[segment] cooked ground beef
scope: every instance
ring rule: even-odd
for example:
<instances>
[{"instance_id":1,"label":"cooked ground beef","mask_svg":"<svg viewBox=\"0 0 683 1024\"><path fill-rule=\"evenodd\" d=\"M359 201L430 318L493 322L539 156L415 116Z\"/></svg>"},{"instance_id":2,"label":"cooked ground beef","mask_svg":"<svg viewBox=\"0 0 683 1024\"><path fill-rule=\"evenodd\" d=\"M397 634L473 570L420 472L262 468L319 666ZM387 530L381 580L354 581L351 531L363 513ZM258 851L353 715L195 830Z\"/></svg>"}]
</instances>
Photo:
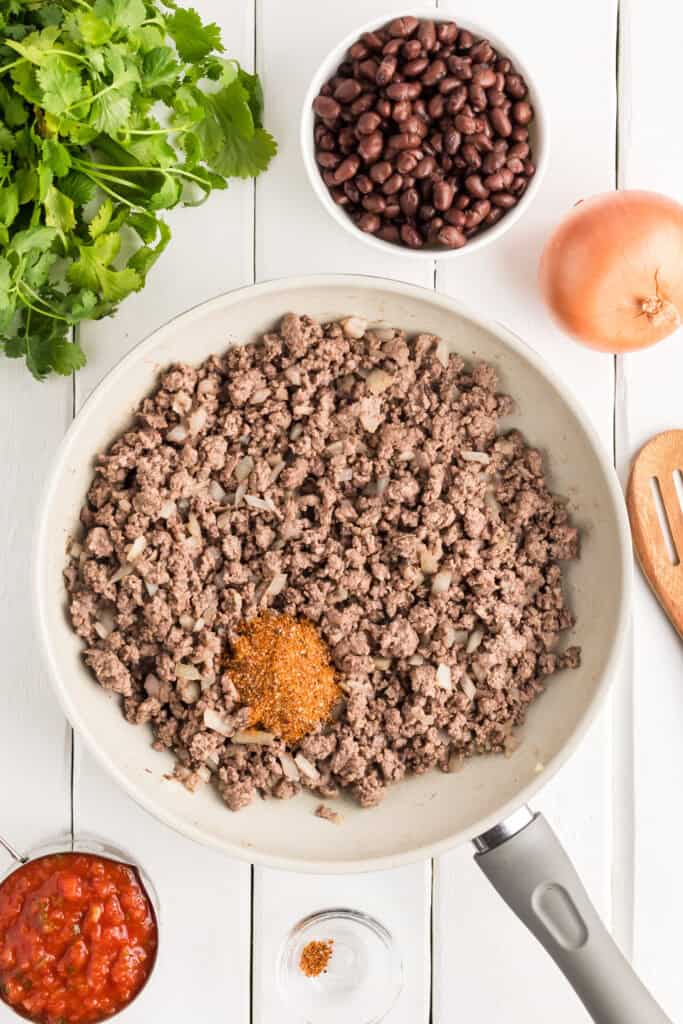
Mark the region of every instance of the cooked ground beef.
<instances>
[{"instance_id":1,"label":"cooked ground beef","mask_svg":"<svg viewBox=\"0 0 683 1024\"><path fill-rule=\"evenodd\" d=\"M464 755L509 751L529 704L543 689L545 677L580 660L577 647L558 652L558 641L574 620L564 601L559 561L578 557L579 541L563 500L548 492L541 457L516 430L500 433L499 419L513 411L511 398L497 393L497 372L486 363L468 367L432 335L371 327L357 317L321 325L309 317L287 314L277 330L195 367L177 364L165 372L155 393L141 402L134 425L99 458L81 517L84 539L73 544L65 575L73 627L86 644L84 658L102 686L121 695L127 720L151 725L156 749L170 748L178 760L177 775L191 790L212 778L228 807L237 811L258 794L289 799L305 786L327 801L345 788L365 807L379 802L387 785L408 773L459 768ZM288 751L280 740L268 746L232 741L247 726L248 714L224 665L239 624L266 608L311 620L329 646L345 697L332 719Z\"/></svg>"}]
</instances>

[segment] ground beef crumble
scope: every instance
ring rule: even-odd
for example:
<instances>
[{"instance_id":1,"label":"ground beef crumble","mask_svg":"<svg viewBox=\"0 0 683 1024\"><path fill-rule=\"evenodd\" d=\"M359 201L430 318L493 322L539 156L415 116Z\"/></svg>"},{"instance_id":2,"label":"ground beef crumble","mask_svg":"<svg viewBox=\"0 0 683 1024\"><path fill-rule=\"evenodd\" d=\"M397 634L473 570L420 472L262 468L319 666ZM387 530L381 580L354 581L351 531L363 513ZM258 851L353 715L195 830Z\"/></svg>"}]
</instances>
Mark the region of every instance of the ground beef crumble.
<instances>
[{"instance_id":1,"label":"ground beef crumble","mask_svg":"<svg viewBox=\"0 0 683 1024\"><path fill-rule=\"evenodd\" d=\"M190 790L212 780L229 808L239 810L257 795L288 799L305 786L327 801L346 789L366 808L379 802L387 786L410 772L455 771L473 753L510 751L529 704L542 692L546 676L579 663L579 649L559 650L560 635L574 624L562 592L561 561L578 557L579 539L563 500L548 492L541 457L516 430L501 433L499 419L512 411L511 398L497 393L497 371L487 364L468 366L433 336L367 325L357 317L321 325L309 317L287 314L275 331L195 367L176 364L162 375L158 389L139 406L134 425L99 458L81 517L83 537L72 543L65 578L72 626L85 643L84 659L102 686L120 695L128 721L151 726L156 749L171 749L177 760L176 775ZM224 664L239 623L267 608L312 620L329 646L345 697L332 719L289 751L279 739L270 747L232 741L249 719Z\"/></svg>"}]
</instances>

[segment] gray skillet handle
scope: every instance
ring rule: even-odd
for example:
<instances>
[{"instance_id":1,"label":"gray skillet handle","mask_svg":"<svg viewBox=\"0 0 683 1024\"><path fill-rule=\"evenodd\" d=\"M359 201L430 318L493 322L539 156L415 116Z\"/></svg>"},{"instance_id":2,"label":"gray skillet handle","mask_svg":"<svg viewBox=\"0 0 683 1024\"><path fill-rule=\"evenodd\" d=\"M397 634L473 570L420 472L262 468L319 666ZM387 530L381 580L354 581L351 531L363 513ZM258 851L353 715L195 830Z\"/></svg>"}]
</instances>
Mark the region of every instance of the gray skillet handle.
<instances>
[{"instance_id":1,"label":"gray skillet handle","mask_svg":"<svg viewBox=\"0 0 683 1024\"><path fill-rule=\"evenodd\" d=\"M526 823L516 832L505 823L474 841L479 851L475 858L480 868L505 901L545 948L565 975L597 1024L672 1024L637 977L600 920L575 870L555 834L542 815L526 813Z\"/></svg>"}]
</instances>

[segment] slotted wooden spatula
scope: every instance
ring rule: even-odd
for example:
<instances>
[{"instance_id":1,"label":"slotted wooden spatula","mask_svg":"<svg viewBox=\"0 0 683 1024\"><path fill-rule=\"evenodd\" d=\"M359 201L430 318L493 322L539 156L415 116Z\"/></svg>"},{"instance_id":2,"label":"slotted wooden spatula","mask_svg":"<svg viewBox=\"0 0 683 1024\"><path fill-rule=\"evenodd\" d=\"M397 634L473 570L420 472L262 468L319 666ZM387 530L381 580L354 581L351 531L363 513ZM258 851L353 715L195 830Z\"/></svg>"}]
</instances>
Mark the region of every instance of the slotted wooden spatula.
<instances>
[{"instance_id":1,"label":"slotted wooden spatula","mask_svg":"<svg viewBox=\"0 0 683 1024\"><path fill-rule=\"evenodd\" d=\"M679 634L683 639L683 512L675 484L675 474L683 471L683 430L672 430L657 435L640 450L633 463L627 490L627 503L635 549L642 569L658 599ZM660 495L671 543L667 545L660 519L656 496L657 489Z\"/></svg>"}]
</instances>

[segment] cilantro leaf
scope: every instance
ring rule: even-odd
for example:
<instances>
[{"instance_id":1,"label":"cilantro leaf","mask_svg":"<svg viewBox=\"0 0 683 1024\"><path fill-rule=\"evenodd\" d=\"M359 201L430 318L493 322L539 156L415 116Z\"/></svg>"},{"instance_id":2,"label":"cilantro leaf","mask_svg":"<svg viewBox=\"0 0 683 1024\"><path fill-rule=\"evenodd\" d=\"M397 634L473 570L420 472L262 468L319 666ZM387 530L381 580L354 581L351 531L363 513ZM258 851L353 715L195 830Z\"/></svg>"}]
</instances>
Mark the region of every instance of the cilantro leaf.
<instances>
[{"instance_id":1,"label":"cilantro leaf","mask_svg":"<svg viewBox=\"0 0 683 1024\"><path fill-rule=\"evenodd\" d=\"M168 30L175 43L179 54L182 60L189 63L198 63L210 53L215 50L221 52L225 51L221 40L220 28L214 23L204 25L195 9L184 9L178 8L166 22Z\"/></svg>"},{"instance_id":2,"label":"cilantro leaf","mask_svg":"<svg viewBox=\"0 0 683 1024\"><path fill-rule=\"evenodd\" d=\"M79 258L71 264L67 272L69 280L73 283L100 294L106 302L117 303L131 293L140 289L143 283L141 276L133 269L127 268L120 271L112 269L110 265L120 249L121 235L105 234L97 238L91 246L79 245Z\"/></svg>"},{"instance_id":3,"label":"cilantro leaf","mask_svg":"<svg viewBox=\"0 0 683 1024\"><path fill-rule=\"evenodd\" d=\"M57 229L62 237L75 227L76 221L73 202L71 198L59 191L53 184L49 186L44 202L46 224Z\"/></svg>"},{"instance_id":4,"label":"cilantro leaf","mask_svg":"<svg viewBox=\"0 0 683 1024\"><path fill-rule=\"evenodd\" d=\"M68 149L56 139L49 138L42 141L42 148L43 160L50 168L56 177L60 178L65 176L71 168L71 157Z\"/></svg>"},{"instance_id":5,"label":"cilantro leaf","mask_svg":"<svg viewBox=\"0 0 683 1024\"><path fill-rule=\"evenodd\" d=\"M126 296L142 287L149 271L167 246L172 233L158 211L203 203L214 190L226 188L230 176L246 177L265 168L276 151L275 143L263 127L263 98L259 79L225 56L218 25L203 23L198 11L168 0L0 0L0 50L6 71L0 75L0 354L23 359L37 380L51 373L69 374L84 364L84 354L70 338L70 328L84 319L110 315Z\"/></svg>"},{"instance_id":6,"label":"cilantro leaf","mask_svg":"<svg viewBox=\"0 0 683 1024\"><path fill-rule=\"evenodd\" d=\"M80 73L69 66L60 55L51 55L46 58L37 72L37 77L43 92L43 105L46 111L57 115L65 113L71 105L75 104L83 96L83 87Z\"/></svg>"},{"instance_id":7,"label":"cilantro leaf","mask_svg":"<svg viewBox=\"0 0 683 1024\"><path fill-rule=\"evenodd\" d=\"M91 125L99 131L107 134L114 135L126 124L131 112L131 102L129 97L120 91L113 91L105 94L96 99L92 104Z\"/></svg>"},{"instance_id":8,"label":"cilantro leaf","mask_svg":"<svg viewBox=\"0 0 683 1024\"><path fill-rule=\"evenodd\" d=\"M180 72L180 66L176 60L172 51L169 47L159 46L145 53L142 65L142 86L151 91L164 86L168 86L175 83Z\"/></svg>"}]
</instances>

